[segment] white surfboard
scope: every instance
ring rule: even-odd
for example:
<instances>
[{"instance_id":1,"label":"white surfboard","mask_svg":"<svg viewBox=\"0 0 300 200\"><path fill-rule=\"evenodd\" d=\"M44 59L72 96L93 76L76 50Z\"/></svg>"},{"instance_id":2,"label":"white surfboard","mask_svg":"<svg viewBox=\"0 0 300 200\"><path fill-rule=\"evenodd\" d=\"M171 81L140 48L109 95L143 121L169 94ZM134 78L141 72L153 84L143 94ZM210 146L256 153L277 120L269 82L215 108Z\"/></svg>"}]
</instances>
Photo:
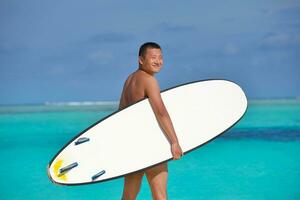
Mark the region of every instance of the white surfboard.
<instances>
[{"instance_id":1,"label":"white surfboard","mask_svg":"<svg viewBox=\"0 0 300 200\"><path fill-rule=\"evenodd\" d=\"M48 166L48 175L51 181L57 184L68 185L76 185L94 183L114 179L155 165L172 159L172 155L170 150L170 146L156 119L149 102L146 98L122 110L117 111L92 125L80 133L63 147L54 157L50 162ZM247 100L245 95L241 88L236 84L230 81L224 80L207 80L189 83L174 87L161 92L162 98L171 118L179 140L182 150L186 153L197 148L220 135L239 121L244 114L247 108Z\"/></svg>"}]
</instances>

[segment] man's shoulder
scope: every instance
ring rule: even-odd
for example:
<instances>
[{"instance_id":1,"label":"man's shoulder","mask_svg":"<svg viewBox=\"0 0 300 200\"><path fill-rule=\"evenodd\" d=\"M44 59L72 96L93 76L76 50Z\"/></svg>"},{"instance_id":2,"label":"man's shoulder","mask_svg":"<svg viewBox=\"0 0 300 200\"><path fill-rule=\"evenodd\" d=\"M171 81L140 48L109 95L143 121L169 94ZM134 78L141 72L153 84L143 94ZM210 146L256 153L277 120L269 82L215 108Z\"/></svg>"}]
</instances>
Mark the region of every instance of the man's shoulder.
<instances>
[{"instance_id":1,"label":"man's shoulder","mask_svg":"<svg viewBox=\"0 0 300 200\"><path fill-rule=\"evenodd\" d=\"M142 78L142 82L143 82L145 87L156 85L158 85L157 79L153 76L149 75L147 75Z\"/></svg>"},{"instance_id":2,"label":"man's shoulder","mask_svg":"<svg viewBox=\"0 0 300 200\"><path fill-rule=\"evenodd\" d=\"M151 93L156 93L160 91L160 88L157 80L154 76L150 76L146 78L145 77L145 81L143 85L146 93L149 97L150 92Z\"/></svg>"},{"instance_id":3,"label":"man's shoulder","mask_svg":"<svg viewBox=\"0 0 300 200\"><path fill-rule=\"evenodd\" d=\"M133 74L133 76L137 79L139 83L143 83L147 84L156 83L157 81L155 77L148 74L143 73L139 73L137 74Z\"/></svg>"}]
</instances>

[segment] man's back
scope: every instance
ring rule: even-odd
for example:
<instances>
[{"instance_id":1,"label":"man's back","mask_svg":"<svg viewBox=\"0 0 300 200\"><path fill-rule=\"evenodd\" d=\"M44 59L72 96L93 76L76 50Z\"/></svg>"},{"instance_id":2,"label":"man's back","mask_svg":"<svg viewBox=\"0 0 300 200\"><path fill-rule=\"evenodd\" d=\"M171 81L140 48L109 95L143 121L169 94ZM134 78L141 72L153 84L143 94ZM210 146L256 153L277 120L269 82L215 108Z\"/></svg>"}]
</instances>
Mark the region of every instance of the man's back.
<instances>
[{"instance_id":1,"label":"man's back","mask_svg":"<svg viewBox=\"0 0 300 200\"><path fill-rule=\"evenodd\" d=\"M122 109L146 97L145 88L145 78L146 80L149 75L145 74L145 72L138 70L131 74L127 79L124 85L122 95L120 100L120 104L119 109Z\"/></svg>"}]
</instances>

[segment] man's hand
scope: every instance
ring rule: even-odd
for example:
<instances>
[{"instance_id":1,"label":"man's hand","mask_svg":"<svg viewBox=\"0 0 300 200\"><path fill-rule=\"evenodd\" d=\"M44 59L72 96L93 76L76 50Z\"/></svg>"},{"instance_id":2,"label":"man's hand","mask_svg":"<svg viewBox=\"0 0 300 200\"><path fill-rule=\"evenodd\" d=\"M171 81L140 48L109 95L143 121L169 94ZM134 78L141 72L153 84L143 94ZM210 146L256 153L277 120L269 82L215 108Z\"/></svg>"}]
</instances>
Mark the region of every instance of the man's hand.
<instances>
[{"instance_id":1,"label":"man's hand","mask_svg":"<svg viewBox=\"0 0 300 200\"><path fill-rule=\"evenodd\" d=\"M173 160L177 160L180 159L183 154L182 150L179 144L180 143L174 143L172 144L171 145L171 151L173 156Z\"/></svg>"}]
</instances>

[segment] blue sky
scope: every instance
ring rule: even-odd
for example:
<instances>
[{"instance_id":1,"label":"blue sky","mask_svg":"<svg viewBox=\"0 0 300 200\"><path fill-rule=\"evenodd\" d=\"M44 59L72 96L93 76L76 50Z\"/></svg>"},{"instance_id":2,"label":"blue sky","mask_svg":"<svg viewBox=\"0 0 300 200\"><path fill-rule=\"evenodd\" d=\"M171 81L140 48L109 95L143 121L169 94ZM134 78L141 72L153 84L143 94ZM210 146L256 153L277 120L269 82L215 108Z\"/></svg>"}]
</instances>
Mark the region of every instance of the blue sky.
<instances>
[{"instance_id":1,"label":"blue sky","mask_svg":"<svg viewBox=\"0 0 300 200\"><path fill-rule=\"evenodd\" d=\"M126 77L137 68L137 54L139 46L143 43L149 41L156 41L163 47L164 61L164 67L157 77L162 89L183 83L198 80L216 78L230 79L241 85L250 99L300 97L300 2L284 0L263 1L259 0L245 1L232 0L222 1L168 1L136 1L95 0L79 1L54 0L48 1L28 0L24 1L8 0L0 0L0 104L12 104L75 101L113 101L118 100Z\"/></svg>"}]
</instances>

